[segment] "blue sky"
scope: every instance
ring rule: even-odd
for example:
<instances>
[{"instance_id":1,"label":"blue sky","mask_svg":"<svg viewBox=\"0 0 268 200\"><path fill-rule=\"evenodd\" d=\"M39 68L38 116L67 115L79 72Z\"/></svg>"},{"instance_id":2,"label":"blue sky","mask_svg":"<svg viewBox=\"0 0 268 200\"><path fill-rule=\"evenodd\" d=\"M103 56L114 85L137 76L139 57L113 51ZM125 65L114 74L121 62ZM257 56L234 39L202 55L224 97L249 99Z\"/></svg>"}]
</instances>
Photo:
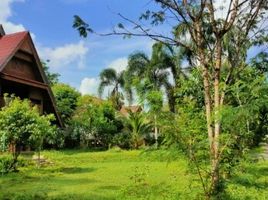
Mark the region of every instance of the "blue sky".
<instances>
[{"instance_id":1,"label":"blue sky","mask_svg":"<svg viewBox=\"0 0 268 200\"><path fill-rule=\"evenodd\" d=\"M119 12L132 19L137 19L141 13L150 8L155 8L155 3L151 0L0 0L0 24L3 24L7 33L11 33L19 31L30 30L40 57L44 60L50 60L49 64L51 71L59 73L61 82L67 83L74 87L83 94L91 94L96 95L99 82L98 76L101 70L105 68L112 67L118 71L122 70L127 66L127 56L135 51L143 51L149 55L153 42L147 38L140 38L124 39L118 36L105 37L91 36L85 39L79 37L78 33L72 28L73 15L77 14L87 21L94 30L100 32L106 32L110 30L120 22L122 21L115 13ZM165 24L165 27L158 27L157 31L168 35L170 31L170 26ZM226 10L222 9L217 9L217 17L225 18ZM225 1L216 1L215 6L220 8L224 5L230 5ZM254 48L249 51L249 55L256 54L259 50Z\"/></svg>"},{"instance_id":2,"label":"blue sky","mask_svg":"<svg viewBox=\"0 0 268 200\"><path fill-rule=\"evenodd\" d=\"M126 67L128 55L134 51L141 50L149 54L153 43L150 39L143 38L123 39L117 36L105 37L91 36L85 39L79 37L78 33L72 28L73 15L78 14L88 22L96 31L103 32L111 30L121 19L115 13L119 12L131 18L137 19L140 13L155 5L148 0L0 0L0 23L4 25L6 32L10 33L25 30L30 30L40 57L44 60L50 60L49 64L51 71L56 72L61 74L60 81L71 85L84 94L96 94L98 83L98 75L101 70L105 68L110 67L121 70Z\"/></svg>"}]
</instances>

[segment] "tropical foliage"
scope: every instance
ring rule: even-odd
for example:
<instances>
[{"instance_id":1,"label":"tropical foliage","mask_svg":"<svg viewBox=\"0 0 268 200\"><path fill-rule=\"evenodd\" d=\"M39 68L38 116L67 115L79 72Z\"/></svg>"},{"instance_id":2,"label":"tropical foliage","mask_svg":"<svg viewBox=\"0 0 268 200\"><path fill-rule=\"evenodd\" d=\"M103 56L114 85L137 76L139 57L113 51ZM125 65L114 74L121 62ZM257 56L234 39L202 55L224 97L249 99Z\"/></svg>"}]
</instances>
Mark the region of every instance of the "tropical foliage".
<instances>
[{"instance_id":1,"label":"tropical foliage","mask_svg":"<svg viewBox=\"0 0 268 200\"><path fill-rule=\"evenodd\" d=\"M252 1L245 1L233 0L226 8L226 18L218 18L214 1L199 0L195 1L155 0L157 10L149 10L142 14L137 22L119 14L120 17L133 26L133 29L126 28L121 22L112 32L105 35L122 35L126 37L137 36L145 36L157 41L153 44L151 56L137 50L129 56L126 70L118 72L114 69L107 68L100 72L99 98L80 94L73 88L65 84L58 83L57 77L53 76L49 78L52 83L58 109L66 125L63 134L66 148L107 149L115 148L136 149L143 147L153 147L167 149L187 161L187 172L193 175L191 183L199 189L191 199L229 199L228 195L233 195L229 182L243 169L243 163L249 159L253 161L258 160L258 156L250 154L253 148L257 147L267 138L268 130L267 122L268 110L268 53L260 47L267 45L267 30L260 25L265 22L268 5L266 0ZM29 145L32 140L36 141L39 150L44 140L47 136L45 130L52 133L51 120L49 116L39 116L34 108L30 107L28 102L15 99L0 112L0 128L1 144L6 150L10 143L14 146ZM77 29L82 37L86 37L88 33L96 33L79 16L75 16L73 27ZM145 24L155 26L168 23L172 27L169 34L156 33L144 27ZM137 169L137 175L132 176L137 188L148 185L144 180L145 173L140 173ZM142 108L138 111L133 111L126 104L133 105L133 102ZM249 52L253 49L258 49L257 55ZM122 113L122 108L126 108L127 113ZM107 98L100 99L106 94ZM17 159L16 153L13 160Z\"/></svg>"},{"instance_id":2,"label":"tropical foliage","mask_svg":"<svg viewBox=\"0 0 268 200\"><path fill-rule=\"evenodd\" d=\"M108 69L104 69L100 74L100 83L98 89L99 96L101 97L103 94L105 87L109 86L111 87L111 91L109 91L109 98L110 100L113 104L115 108L115 109L120 110L123 104L124 104L123 101L124 99L122 91L125 91L128 96L128 100L131 101L131 93L126 89L125 84L125 76L124 78L125 73L124 71L120 72L115 72L117 71L111 68L106 68Z\"/></svg>"},{"instance_id":3,"label":"tropical foliage","mask_svg":"<svg viewBox=\"0 0 268 200\"><path fill-rule=\"evenodd\" d=\"M77 106L77 102L78 98L80 95L75 89L70 86L66 84L58 83L60 84L57 84L53 85L52 89L54 94L58 110L63 121L68 124L68 122L71 118Z\"/></svg>"},{"instance_id":4,"label":"tropical foliage","mask_svg":"<svg viewBox=\"0 0 268 200\"><path fill-rule=\"evenodd\" d=\"M5 151L9 148L12 153L12 160L7 171L13 171L17 169L18 158L23 148L31 147L40 152L44 142L52 143L55 141L56 133L56 127L51 124L54 119L54 115L40 116L39 111L37 107L32 107L29 101L25 100L21 100L12 96L8 98L6 95L6 105L0 112L0 131L1 151Z\"/></svg>"}]
</instances>

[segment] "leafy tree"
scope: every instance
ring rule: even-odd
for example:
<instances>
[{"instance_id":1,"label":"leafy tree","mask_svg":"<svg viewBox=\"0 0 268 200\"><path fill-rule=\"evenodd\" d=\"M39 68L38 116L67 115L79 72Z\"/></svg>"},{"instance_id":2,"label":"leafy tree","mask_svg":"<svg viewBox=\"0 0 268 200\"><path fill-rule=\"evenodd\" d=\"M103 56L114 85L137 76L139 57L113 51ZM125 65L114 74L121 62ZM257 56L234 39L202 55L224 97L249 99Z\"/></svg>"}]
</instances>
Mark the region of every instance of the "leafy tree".
<instances>
[{"instance_id":1,"label":"leafy tree","mask_svg":"<svg viewBox=\"0 0 268 200\"><path fill-rule=\"evenodd\" d=\"M81 95L75 90L75 89L70 86L66 84L58 83L60 84L53 85L52 90L54 94L56 101L56 105L57 103L58 110L64 122L68 124L68 122L72 116L77 106L78 97Z\"/></svg>"},{"instance_id":2,"label":"leafy tree","mask_svg":"<svg viewBox=\"0 0 268 200\"><path fill-rule=\"evenodd\" d=\"M48 62L50 61L45 62L43 61L41 62L43 67L43 68L48 80L49 84L52 86L58 83L59 82L59 78L60 74L56 73L53 73L49 71L49 69Z\"/></svg>"},{"instance_id":3,"label":"leafy tree","mask_svg":"<svg viewBox=\"0 0 268 200\"><path fill-rule=\"evenodd\" d=\"M225 16L221 17L217 15L219 11L216 7L215 2L211 0L188 1L164 0L155 0L155 3L159 5L155 10L149 10L142 14L139 20L149 20L152 26L166 23L174 25L171 30L173 34L168 34L156 33L154 30L143 27L143 22L129 19L121 14L118 15L135 28L131 29L127 28L121 23L113 32L102 35L147 36L157 41L161 41L178 47L182 47L192 54L195 66L201 70L202 82L204 93L204 107L206 115L207 132L207 136L209 148L210 166L210 186L205 192L206 199L210 199L217 195L220 191L220 181L221 150L225 145L228 140L221 141L224 116L223 116L225 105L227 105L226 97L233 80L236 80L238 74L245 69L245 65L247 50L253 46L262 44L267 41L267 31L261 25L266 18L267 5L267 1L263 0L256 1L244 0L233 0L228 4L224 6L226 11ZM88 33L96 33L79 16L75 16L75 20L73 27L78 29L81 36L86 37Z\"/></svg>"},{"instance_id":4,"label":"leafy tree","mask_svg":"<svg viewBox=\"0 0 268 200\"><path fill-rule=\"evenodd\" d=\"M16 170L16 165L22 148L28 146L33 145L40 153L43 143L43 141L49 138L54 137L56 132L55 127L50 123L55 119L53 115L46 115L40 116L39 112L37 108L31 106L29 101L25 100L21 100L17 98L11 97L13 99L6 99L6 106L1 109L0 114L0 132L1 150L7 150L9 146L12 150L13 163L12 162L9 170Z\"/></svg>"},{"instance_id":5,"label":"leafy tree","mask_svg":"<svg viewBox=\"0 0 268 200\"><path fill-rule=\"evenodd\" d=\"M254 146L258 145L265 137L268 133L267 124L266 126L267 119L266 117L268 113L267 92L268 92L267 73L260 72L258 68L256 68L250 64L246 68L239 76L235 82L231 86L229 90L230 95L228 97L227 101L231 101L233 106L239 107L243 111L246 116L247 114L247 119L245 122L246 128L246 132L250 132L252 136L248 138L247 147Z\"/></svg>"},{"instance_id":6,"label":"leafy tree","mask_svg":"<svg viewBox=\"0 0 268 200\"><path fill-rule=\"evenodd\" d=\"M161 110L163 106L163 95L161 91L152 90L152 91L147 92L146 100L147 100L149 107L149 113L151 117L153 122L154 122L154 134L155 144L157 148L158 146L159 128L158 121L158 116L161 112Z\"/></svg>"},{"instance_id":7,"label":"leafy tree","mask_svg":"<svg viewBox=\"0 0 268 200\"><path fill-rule=\"evenodd\" d=\"M97 147L108 148L111 143L114 135L120 131L120 125L115 117L115 110L109 102L98 99L94 97L88 96L87 95L79 98L78 105L73 117L72 122L72 128L71 130L75 140L75 138L79 141L81 146L88 147Z\"/></svg>"}]
</instances>

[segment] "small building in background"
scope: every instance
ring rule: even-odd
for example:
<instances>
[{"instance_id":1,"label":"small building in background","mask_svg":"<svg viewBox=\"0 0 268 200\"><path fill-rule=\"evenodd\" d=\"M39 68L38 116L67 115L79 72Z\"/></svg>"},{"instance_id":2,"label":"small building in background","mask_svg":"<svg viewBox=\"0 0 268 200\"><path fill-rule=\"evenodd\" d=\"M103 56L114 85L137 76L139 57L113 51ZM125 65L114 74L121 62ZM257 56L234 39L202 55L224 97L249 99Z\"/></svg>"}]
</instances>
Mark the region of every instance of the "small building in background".
<instances>
[{"instance_id":1,"label":"small building in background","mask_svg":"<svg viewBox=\"0 0 268 200\"><path fill-rule=\"evenodd\" d=\"M134 113L141 112L143 110L141 106L122 106L119 112L123 115L123 116L128 117L129 113L130 112Z\"/></svg>"},{"instance_id":2,"label":"small building in background","mask_svg":"<svg viewBox=\"0 0 268 200\"><path fill-rule=\"evenodd\" d=\"M55 100L42 66L35 47L29 32L28 31L20 32L12 34L6 34L1 24L0 27L0 107L3 107L5 105L4 98L5 93L9 94L13 94L18 97L22 99L29 99L33 105L37 105L41 114L54 114L56 118L56 124L63 128L62 121L57 111Z\"/></svg>"}]
</instances>

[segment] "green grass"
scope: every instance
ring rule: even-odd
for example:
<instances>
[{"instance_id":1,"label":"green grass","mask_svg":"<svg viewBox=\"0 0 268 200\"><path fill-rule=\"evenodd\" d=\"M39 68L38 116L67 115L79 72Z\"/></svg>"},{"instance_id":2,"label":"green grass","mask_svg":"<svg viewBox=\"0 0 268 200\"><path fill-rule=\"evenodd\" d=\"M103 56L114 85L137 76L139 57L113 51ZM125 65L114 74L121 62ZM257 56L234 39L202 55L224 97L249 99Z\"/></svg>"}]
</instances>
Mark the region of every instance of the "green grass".
<instances>
[{"instance_id":1,"label":"green grass","mask_svg":"<svg viewBox=\"0 0 268 200\"><path fill-rule=\"evenodd\" d=\"M34 165L21 168L19 173L13 173L0 177L0 199L23 199L27 200L34 199L76 199L80 200L87 199L98 200L127 199L162 199L193 199L194 195L198 200L199 198L197 194L202 192L200 185L190 181L191 174L187 173L187 164L181 157L171 158L176 161L168 162L171 157L166 151L153 151L148 153L144 153L140 151L118 151L96 152L74 151L46 151L42 153L52 164L39 169ZM262 162L257 164L246 166L245 171L237 173L235 177L227 183L227 196L231 199L265 199L268 195L267 189L268 185L268 162Z\"/></svg>"}]
</instances>

